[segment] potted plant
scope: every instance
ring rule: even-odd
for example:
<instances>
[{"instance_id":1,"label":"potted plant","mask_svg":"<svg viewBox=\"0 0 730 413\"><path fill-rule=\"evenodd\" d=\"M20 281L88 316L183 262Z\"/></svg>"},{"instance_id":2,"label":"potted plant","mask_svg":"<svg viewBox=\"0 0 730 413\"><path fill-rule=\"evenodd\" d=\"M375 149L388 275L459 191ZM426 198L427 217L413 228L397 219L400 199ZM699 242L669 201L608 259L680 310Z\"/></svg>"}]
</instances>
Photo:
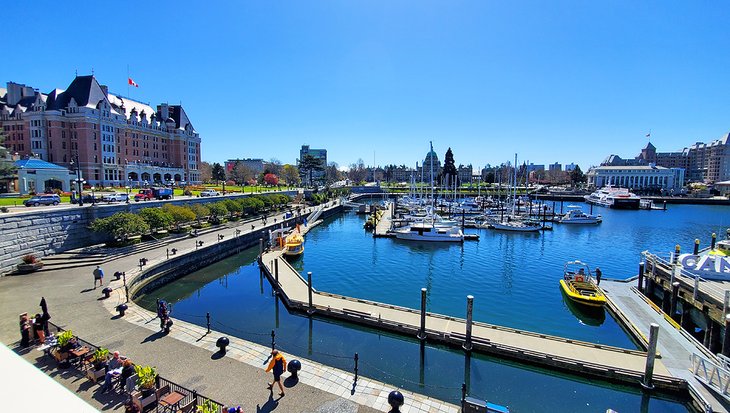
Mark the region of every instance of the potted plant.
<instances>
[{"instance_id":1,"label":"potted plant","mask_svg":"<svg viewBox=\"0 0 730 413\"><path fill-rule=\"evenodd\" d=\"M88 371L88 377L91 381L96 382L99 378L104 377L105 373L105 366L109 356L109 350L100 346L94 353L92 357L91 361L93 368Z\"/></svg>"},{"instance_id":2,"label":"potted plant","mask_svg":"<svg viewBox=\"0 0 730 413\"><path fill-rule=\"evenodd\" d=\"M67 352L71 349L72 343L73 338L74 338L73 334L71 330L67 330L62 332L58 334L57 339L57 344L61 352Z\"/></svg>"},{"instance_id":3,"label":"potted plant","mask_svg":"<svg viewBox=\"0 0 730 413\"><path fill-rule=\"evenodd\" d=\"M22 262L21 264L18 264L18 272L23 273L28 273L36 271L43 267L43 263L40 258L33 254L27 254L21 258Z\"/></svg>"},{"instance_id":4,"label":"potted plant","mask_svg":"<svg viewBox=\"0 0 730 413\"><path fill-rule=\"evenodd\" d=\"M196 412L197 413L217 413L219 410L220 406L216 403L206 399L202 405L197 405Z\"/></svg>"},{"instance_id":5,"label":"potted plant","mask_svg":"<svg viewBox=\"0 0 730 413\"><path fill-rule=\"evenodd\" d=\"M137 385L142 393L142 397L145 398L153 394L155 390L156 383L157 373L155 368L150 366L143 366L135 365L135 371L137 375Z\"/></svg>"}]
</instances>

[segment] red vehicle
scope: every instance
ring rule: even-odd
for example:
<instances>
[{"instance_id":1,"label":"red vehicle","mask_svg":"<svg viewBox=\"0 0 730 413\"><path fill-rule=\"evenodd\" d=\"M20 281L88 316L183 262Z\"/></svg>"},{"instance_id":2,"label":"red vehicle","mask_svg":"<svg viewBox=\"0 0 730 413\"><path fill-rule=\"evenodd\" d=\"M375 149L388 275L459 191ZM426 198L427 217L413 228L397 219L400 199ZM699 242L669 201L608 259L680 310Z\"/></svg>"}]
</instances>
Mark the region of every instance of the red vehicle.
<instances>
[{"instance_id":1,"label":"red vehicle","mask_svg":"<svg viewBox=\"0 0 730 413\"><path fill-rule=\"evenodd\" d=\"M141 189L134 197L134 201L138 202L142 200L144 201L148 201L152 199L162 200L163 199L173 199L173 189L167 188L149 188L147 189Z\"/></svg>"}]
</instances>

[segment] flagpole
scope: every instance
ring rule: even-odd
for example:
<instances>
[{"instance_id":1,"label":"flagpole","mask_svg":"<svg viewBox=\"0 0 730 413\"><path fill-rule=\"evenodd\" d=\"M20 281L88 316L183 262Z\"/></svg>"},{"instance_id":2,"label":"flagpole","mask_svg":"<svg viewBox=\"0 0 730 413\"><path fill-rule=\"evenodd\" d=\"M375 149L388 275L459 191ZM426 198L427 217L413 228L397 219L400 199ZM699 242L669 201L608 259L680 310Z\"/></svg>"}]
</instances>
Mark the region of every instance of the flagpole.
<instances>
[{"instance_id":1,"label":"flagpole","mask_svg":"<svg viewBox=\"0 0 730 413\"><path fill-rule=\"evenodd\" d=\"M128 92L127 96L129 99L130 94L129 83L129 65L127 65L127 78L128 76L127 86Z\"/></svg>"}]
</instances>

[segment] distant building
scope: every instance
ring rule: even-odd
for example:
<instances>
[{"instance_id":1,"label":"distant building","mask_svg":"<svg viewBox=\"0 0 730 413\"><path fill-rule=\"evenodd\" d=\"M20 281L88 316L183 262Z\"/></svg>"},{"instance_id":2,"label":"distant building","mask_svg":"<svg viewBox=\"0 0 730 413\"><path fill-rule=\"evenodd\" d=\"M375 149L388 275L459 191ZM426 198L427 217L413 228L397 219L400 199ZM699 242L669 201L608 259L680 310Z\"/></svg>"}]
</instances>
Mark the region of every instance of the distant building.
<instances>
[{"instance_id":1,"label":"distant building","mask_svg":"<svg viewBox=\"0 0 730 413\"><path fill-rule=\"evenodd\" d=\"M12 153L53 163L74 171L79 167L82 177L88 185L103 186L116 186L191 182L196 183L201 181L198 167L200 162L201 139L182 106L163 103L154 108L148 104L113 94L93 76L76 76L66 89L55 89L45 94L23 84L8 82L7 89L0 87L0 126L6 136L5 146Z\"/></svg>"},{"instance_id":2,"label":"distant building","mask_svg":"<svg viewBox=\"0 0 730 413\"><path fill-rule=\"evenodd\" d=\"M32 192L41 193L48 191L57 190L65 192L70 192L74 189L71 182L77 178L75 172L64 167L35 158L29 158L15 161L15 166L17 167L18 185L18 191L20 195L26 195Z\"/></svg>"},{"instance_id":3,"label":"distant building","mask_svg":"<svg viewBox=\"0 0 730 413\"><path fill-rule=\"evenodd\" d=\"M431 150L427 154L422 165L422 172L423 181L428 183L437 181L437 180L441 173L441 163L435 151ZM430 173L433 172L433 175Z\"/></svg>"},{"instance_id":4,"label":"distant building","mask_svg":"<svg viewBox=\"0 0 730 413\"><path fill-rule=\"evenodd\" d=\"M402 165L395 168L391 171L391 178L390 178L392 182L405 182L410 183L413 176L415 180L418 175L415 169L411 168Z\"/></svg>"},{"instance_id":5,"label":"distant building","mask_svg":"<svg viewBox=\"0 0 730 413\"><path fill-rule=\"evenodd\" d=\"M535 164L531 163L527 165L525 165L527 174L528 173L533 172L543 171L545 170L545 166L540 164L541 165L537 165Z\"/></svg>"},{"instance_id":6,"label":"distant building","mask_svg":"<svg viewBox=\"0 0 730 413\"><path fill-rule=\"evenodd\" d=\"M305 155L309 155L321 160L321 164L324 168L320 171L313 171L311 175L313 181L324 181L326 173L325 169L327 165L327 149L312 149L307 145L302 145L298 162L301 162ZM303 180L305 184L312 184L309 180L309 174L307 174Z\"/></svg>"},{"instance_id":7,"label":"distant building","mask_svg":"<svg viewBox=\"0 0 730 413\"><path fill-rule=\"evenodd\" d=\"M457 172L459 180L461 184L471 183L472 181L473 169L471 164L465 166L461 165L457 168Z\"/></svg>"},{"instance_id":8,"label":"distant building","mask_svg":"<svg viewBox=\"0 0 730 413\"><path fill-rule=\"evenodd\" d=\"M626 166L655 165L667 168L684 168L687 181L711 183L721 181L730 180L730 133L709 143L698 142L677 152L657 152L655 147L649 142L638 156L632 159L623 159L617 155L611 155L604 160L601 166Z\"/></svg>"},{"instance_id":9,"label":"distant building","mask_svg":"<svg viewBox=\"0 0 730 413\"><path fill-rule=\"evenodd\" d=\"M679 192L682 189L684 181L684 169L680 168L673 168L671 169L659 166L602 166L591 168L586 175L587 181L589 187L600 188L609 185L627 188L635 190L654 191L661 191L659 190Z\"/></svg>"},{"instance_id":10,"label":"distant building","mask_svg":"<svg viewBox=\"0 0 730 413\"><path fill-rule=\"evenodd\" d=\"M237 164L242 164L250 169L255 173L258 174L264 171L264 163L263 159L244 158L246 159L230 159L225 162L225 169L227 173L231 173Z\"/></svg>"},{"instance_id":11,"label":"distant building","mask_svg":"<svg viewBox=\"0 0 730 413\"><path fill-rule=\"evenodd\" d=\"M577 165L573 163L565 165L565 170L566 172L570 172L576 169Z\"/></svg>"},{"instance_id":12,"label":"distant building","mask_svg":"<svg viewBox=\"0 0 730 413\"><path fill-rule=\"evenodd\" d=\"M556 162L556 163L548 165L548 171L562 171L562 166L561 164Z\"/></svg>"}]
</instances>

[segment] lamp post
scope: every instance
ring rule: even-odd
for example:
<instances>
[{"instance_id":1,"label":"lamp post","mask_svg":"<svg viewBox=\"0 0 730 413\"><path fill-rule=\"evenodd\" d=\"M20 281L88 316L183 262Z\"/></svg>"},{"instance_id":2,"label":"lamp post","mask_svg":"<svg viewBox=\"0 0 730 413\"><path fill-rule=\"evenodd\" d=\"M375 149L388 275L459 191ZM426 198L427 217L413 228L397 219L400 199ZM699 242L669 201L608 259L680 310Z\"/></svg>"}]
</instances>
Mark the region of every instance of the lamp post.
<instances>
[{"instance_id":1,"label":"lamp post","mask_svg":"<svg viewBox=\"0 0 730 413\"><path fill-rule=\"evenodd\" d=\"M74 163L76 166L77 175L78 193L78 200L79 206L83 206L83 199L82 192L83 188L82 183L80 171L80 166L78 154L76 154L75 157L75 163L73 156L70 162L70 163L73 167Z\"/></svg>"},{"instance_id":2,"label":"lamp post","mask_svg":"<svg viewBox=\"0 0 730 413\"><path fill-rule=\"evenodd\" d=\"M91 186L91 190L92 200L92 206L96 205L95 204L95 193L94 195L95 187L93 186Z\"/></svg>"}]
</instances>

